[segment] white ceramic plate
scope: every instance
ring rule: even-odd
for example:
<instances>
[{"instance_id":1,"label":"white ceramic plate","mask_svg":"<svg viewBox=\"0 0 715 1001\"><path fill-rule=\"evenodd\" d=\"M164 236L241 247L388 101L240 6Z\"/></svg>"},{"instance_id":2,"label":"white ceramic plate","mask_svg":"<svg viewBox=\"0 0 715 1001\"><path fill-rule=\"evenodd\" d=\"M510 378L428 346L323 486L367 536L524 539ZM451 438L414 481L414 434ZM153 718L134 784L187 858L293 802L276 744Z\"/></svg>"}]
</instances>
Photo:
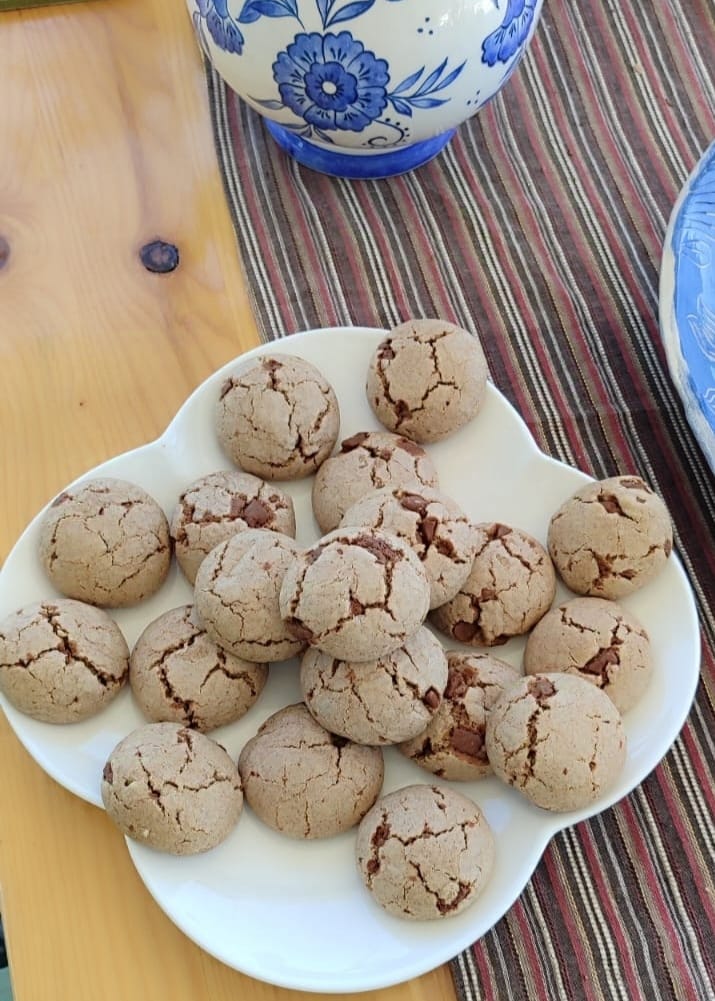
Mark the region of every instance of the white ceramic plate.
<instances>
[{"instance_id":1,"label":"white ceramic plate","mask_svg":"<svg viewBox=\"0 0 715 1001\"><path fill-rule=\"evenodd\" d=\"M273 833L245 809L237 828L223 845L201 857L173 858L128 841L131 856L148 889L171 919L195 942L227 964L259 979L296 989L336 993L375 989L411 978L439 965L484 934L517 899L553 833L612 804L645 778L669 748L683 724L693 698L699 671L699 635L692 593L680 563L674 556L658 579L624 602L648 628L655 652L655 674L646 696L625 718L629 747L627 765L618 785L593 809L555 816L527 804L517 793L493 779L456 786L480 804L497 836L498 858L492 879L476 905L457 917L420 924L390 918L375 905L361 884L353 861L354 831L324 842L297 842ZM550 515L588 477L538 452L524 422L491 385L484 408L470 426L429 449L439 472L441 485L475 520L500 520L527 530L544 542ZM212 435L212 408L231 364L212 376L190 397L160 440L103 464L86 476L111 475L139 482L170 512L180 491L199 476L227 466ZM102 764L115 743L142 720L128 690L94 720L63 727L34 722L2 702L14 731L38 763L62 785L97 805ZM368 360L382 332L360 328L308 332L258 349L253 354L279 351L297 354L316 364L333 384L342 408L341 437L377 426L362 389ZM36 518L16 545L0 575L0 617L24 604L52 594L37 559L38 522ZM268 714L299 698L296 661L272 667L265 693L244 720L214 733L234 757ZM144 605L115 614L130 643L156 614L191 599L190 589L175 568L161 592ZM385 791L434 778L390 748L386 750ZM309 542L318 536L310 508L310 482L288 484L296 506L300 542ZM514 640L494 652L518 666L523 641Z\"/></svg>"}]
</instances>

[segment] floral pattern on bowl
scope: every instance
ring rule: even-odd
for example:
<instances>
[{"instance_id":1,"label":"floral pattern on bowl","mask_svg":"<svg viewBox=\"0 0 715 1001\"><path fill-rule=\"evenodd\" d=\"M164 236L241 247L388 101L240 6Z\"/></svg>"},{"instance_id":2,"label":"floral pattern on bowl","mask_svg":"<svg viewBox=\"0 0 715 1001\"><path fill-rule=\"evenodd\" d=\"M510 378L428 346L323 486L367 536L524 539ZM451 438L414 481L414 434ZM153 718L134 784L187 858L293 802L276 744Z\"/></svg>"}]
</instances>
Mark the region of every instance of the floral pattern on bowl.
<instances>
[{"instance_id":1,"label":"floral pattern on bowl","mask_svg":"<svg viewBox=\"0 0 715 1001\"><path fill-rule=\"evenodd\" d=\"M517 66L532 36L543 0L401 0L188 0L197 34L207 57L231 87L274 126L289 133L294 141L364 157L402 151L443 135L443 146L455 129L497 93Z\"/></svg>"},{"instance_id":2,"label":"floral pattern on bowl","mask_svg":"<svg viewBox=\"0 0 715 1001\"><path fill-rule=\"evenodd\" d=\"M673 209L665 238L660 279L660 325L672 378L681 396L689 422L714 473L715 471L715 141L704 154L686 182Z\"/></svg>"}]
</instances>

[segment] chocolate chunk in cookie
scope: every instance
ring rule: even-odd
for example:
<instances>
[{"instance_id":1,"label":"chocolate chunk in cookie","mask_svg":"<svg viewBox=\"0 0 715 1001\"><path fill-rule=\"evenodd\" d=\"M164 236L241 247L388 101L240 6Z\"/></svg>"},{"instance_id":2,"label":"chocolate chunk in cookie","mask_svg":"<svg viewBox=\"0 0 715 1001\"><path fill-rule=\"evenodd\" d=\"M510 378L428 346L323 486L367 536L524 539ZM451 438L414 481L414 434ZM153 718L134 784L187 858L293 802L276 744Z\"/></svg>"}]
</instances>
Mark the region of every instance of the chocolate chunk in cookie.
<instances>
[{"instance_id":1,"label":"chocolate chunk in cookie","mask_svg":"<svg viewBox=\"0 0 715 1001\"><path fill-rule=\"evenodd\" d=\"M296 530L293 502L290 496L278 487L250 474L234 471L220 471L201 478L190 485L181 495L172 515L170 528L178 563L188 580L193 584L200 564L212 549L232 536L248 528L263 528L294 537Z\"/></svg>"},{"instance_id":2,"label":"chocolate chunk in cookie","mask_svg":"<svg viewBox=\"0 0 715 1001\"><path fill-rule=\"evenodd\" d=\"M655 577L664 567L673 548L673 533L671 520L664 502L639 476L618 476L587 484L566 501L551 518L548 534L548 548L557 570L568 587L578 594L614 599L630 594Z\"/></svg>"}]
</instances>

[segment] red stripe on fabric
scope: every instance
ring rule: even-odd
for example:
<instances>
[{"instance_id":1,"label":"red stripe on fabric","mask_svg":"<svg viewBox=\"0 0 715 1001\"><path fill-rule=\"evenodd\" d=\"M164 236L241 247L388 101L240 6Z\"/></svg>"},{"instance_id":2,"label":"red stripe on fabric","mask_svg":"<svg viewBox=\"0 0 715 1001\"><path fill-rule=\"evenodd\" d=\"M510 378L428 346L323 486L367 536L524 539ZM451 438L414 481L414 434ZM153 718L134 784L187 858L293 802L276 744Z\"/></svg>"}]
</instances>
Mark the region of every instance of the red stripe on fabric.
<instances>
[{"instance_id":1,"label":"red stripe on fabric","mask_svg":"<svg viewBox=\"0 0 715 1001\"><path fill-rule=\"evenodd\" d=\"M525 949L528 959L528 968L534 981L534 985L537 991L537 997L546 1001L551 1001L546 981L541 970L542 963L538 951L535 946L533 935L525 915L524 908L520 906L513 909L511 916L515 919L521 935L520 945Z\"/></svg>"},{"instance_id":2,"label":"red stripe on fabric","mask_svg":"<svg viewBox=\"0 0 715 1001\"><path fill-rule=\"evenodd\" d=\"M621 817L636 850L633 857L637 858L641 869L643 882L641 888L644 896L648 896L654 905L662 928L674 930L674 925L667 902L664 898L648 845L644 836L644 829L635 815L635 811L631 800L627 798L620 802ZM678 934L669 934L669 941L672 946L672 956L677 965L677 972L681 979L690 979L688 975L688 965Z\"/></svg>"},{"instance_id":3,"label":"red stripe on fabric","mask_svg":"<svg viewBox=\"0 0 715 1001\"><path fill-rule=\"evenodd\" d=\"M316 243L311 234L304 210L293 213L301 238L301 251L305 254L310 266L310 270L305 272L311 275L311 280L315 285L322 304L330 318L330 325L337 324L338 317L333 302L332 294L318 253ZM305 169L297 166L293 168L299 171Z\"/></svg>"},{"instance_id":4,"label":"red stripe on fabric","mask_svg":"<svg viewBox=\"0 0 715 1001\"><path fill-rule=\"evenodd\" d=\"M251 218L253 232L260 245L262 257L268 266L269 276L272 267L274 273L280 273L279 265L272 246L266 239L267 234L261 220L261 204L253 188L245 188L244 193L246 206ZM287 296L284 281L272 283L273 292L285 326L290 331L294 319ZM238 115L238 98L231 90L226 93L226 110L230 128L236 134L240 134L242 128ZM251 175L251 163L248 158L249 154L244 144L233 142L233 149L238 169L238 178Z\"/></svg>"},{"instance_id":5,"label":"red stripe on fabric","mask_svg":"<svg viewBox=\"0 0 715 1001\"><path fill-rule=\"evenodd\" d=\"M530 338L530 343L541 364L542 370L554 401L554 407L571 427L570 439L581 461L586 461L579 435L574 433L574 424L561 387L555 375L551 361L544 348L539 336ZM527 333L538 328L539 322L533 311L523 286L519 281L510 285L510 290L521 316L526 319L525 325ZM509 269L504 263L511 257L511 249L507 240L507 231L495 226L490 233L502 267L507 273ZM523 196L521 186L511 173L505 170L500 176L502 183L506 183L506 174L513 180L509 188L509 198L518 216L519 205L525 210L527 203ZM473 190L474 198L486 219L493 213L493 207L480 185L476 184ZM460 165L468 175L470 166L463 147L455 150ZM495 126L492 133L496 143L504 153L501 162L508 165L509 159L503 144L499 142L499 129ZM521 393L522 413L529 414L530 401ZM513 374L514 364L506 366ZM570 305L567 297L563 305ZM553 283L558 286L558 279Z\"/></svg>"},{"instance_id":6,"label":"red stripe on fabric","mask_svg":"<svg viewBox=\"0 0 715 1001\"><path fill-rule=\"evenodd\" d=\"M491 964L486 960L487 950L484 940L480 940L473 945L472 950L472 954L476 965L480 975L481 984L480 985L485 992L483 1001L491 1001L496 998L493 989L494 985ZM495 930L490 934L497 934Z\"/></svg>"},{"instance_id":7,"label":"red stripe on fabric","mask_svg":"<svg viewBox=\"0 0 715 1001\"><path fill-rule=\"evenodd\" d=\"M681 23L675 16L672 3L653 4L652 10L668 39L668 45L680 79L688 83L688 98L698 117L700 126L705 129L709 128L712 118L712 108L707 104L701 78L697 74L693 63L691 50L684 37ZM701 9L699 13L692 9L691 13L703 31L707 30L708 12ZM710 19L712 23L714 9L712 0L708 0ZM684 0L694 8L697 0Z\"/></svg>"},{"instance_id":8,"label":"red stripe on fabric","mask_svg":"<svg viewBox=\"0 0 715 1001\"><path fill-rule=\"evenodd\" d=\"M376 213L371 195L371 184L356 185L355 197L366 220L369 223L373 239L380 255L391 286L390 290L393 294L395 305L400 316L404 319L408 319L411 314L411 306L406 296L404 285L396 268L394 255L391 251L386 235L384 226Z\"/></svg>"},{"instance_id":9,"label":"red stripe on fabric","mask_svg":"<svg viewBox=\"0 0 715 1001\"><path fill-rule=\"evenodd\" d=\"M715 904L708 896L702 878L699 878L700 872L700 861L692 850L691 837L683 821L682 810L673 794L671 783L667 781L662 769L658 769L656 773L657 782L664 799L668 804L670 816L679 836L680 840L678 846L666 845L666 849L672 862L677 860L673 849L684 850L690 866L691 875L700 890L703 906L710 917L710 928L715 927ZM684 895L684 900L687 908L687 899Z\"/></svg>"},{"instance_id":10,"label":"red stripe on fabric","mask_svg":"<svg viewBox=\"0 0 715 1001\"><path fill-rule=\"evenodd\" d=\"M642 74L652 85L652 99L657 102L663 123L670 134L671 139L686 164L691 155L688 144L685 140L682 129L667 94L662 86L662 77L660 69L652 58L651 49L647 43L643 32L639 30L638 23L632 6L628 4L622 4L620 8L623 15L623 19L628 25L639 59L639 65L633 67L637 74Z\"/></svg>"},{"instance_id":11,"label":"red stripe on fabric","mask_svg":"<svg viewBox=\"0 0 715 1001\"><path fill-rule=\"evenodd\" d=\"M640 977L634 966L628 938L624 931L610 888L603 876L603 860L594 840L593 832L588 824L581 824L579 828L579 837L583 851L589 863L591 876L599 893L599 903L607 916L610 932L614 936L619 949L619 957L626 980L629 998L637 998L640 990Z\"/></svg>"},{"instance_id":12,"label":"red stripe on fabric","mask_svg":"<svg viewBox=\"0 0 715 1001\"><path fill-rule=\"evenodd\" d=\"M562 294L557 296L560 306L559 313L568 318L570 326L562 320L564 331L571 331L571 338L576 340L581 347L582 361L586 366L589 376L586 382L596 394L602 406L598 408L601 419L605 418L612 435L618 438L622 450L630 455L618 421L592 353L581 331L581 325L571 294L564 287L559 269L554 261L552 250L544 236L540 220L530 202L519 194L523 189L515 169L511 168L508 173L511 180L510 196L517 211L521 207L520 218L524 230L531 233L532 247L541 263L542 271L547 277L552 296L563 290ZM571 410L549 360L544 369L555 403L562 417L570 416ZM539 147L538 135L529 124L530 116L527 97L522 86L512 91L516 100L527 113L521 117L534 149ZM495 128L494 133L502 152L502 162L508 166L512 161L499 128ZM587 460L574 423L571 419L570 424L576 448L581 454L582 460ZM548 357L538 338L535 345L540 347L540 355L542 362ZM592 258L588 255L591 262L585 266L593 268ZM583 245L583 241L579 238L574 243ZM528 223L523 222L526 215L530 217ZM571 225L568 231L573 235L574 229ZM582 260L587 256L581 251Z\"/></svg>"},{"instance_id":13,"label":"red stripe on fabric","mask_svg":"<svg viewBox=\"0 0 715 1001\"><path fill-rule=\"evenodd\" d=\"M329 218L335 227L339 238L336 242L340 248L350 247L354 253L342 254L337 263L342 274L343 267L350 269L352 280L351 287L351 296L346 296L346 299L352 298L357 299L358 313L350 318L359 325L380 326L379 313L372 299L368 285L368 278L355 236L348 226L345 212L341 206L337 185L330 185L329 190L329 199L326 203Z\"/></svg>"},{"instance_id":14,"label":"red stripe on fabric","mask_svg":"<svg viewBox=\"0 0 715 1001\"><path fill-rule=\"evenodd\" d=\"M598 139L598 150L604 159L608 158L612 176L620 194L628 205L629 215L637 224L634 228L634 236L644 239L643 228L647 230L651 243L657 243L662 237L662 228L657 226L644 204L640 187L635 184L632 168L625 160L623 143L616 139L613 130L613 120L603 101L598 99L599 91L594 82L593 72L586 56L586 51L570 18L566 16L562 23L559 36L567 55L573 89L578 91L581 100L588 113L588 125ZM548 64L544 64L549 78L553 77ZM566 111L567 120L571 118L570 112ZM588 138L584 136L582 143L587 142Z\"/></svg>"},{"instance_id":15,"label":"red stripe on fabric","mask_svg":"<svg viewBox=\"0 0 715 1001\"><path fill-rule=\"evenodd\" d=\"M408 229L419 260L427 262L435 261L435 250L430 241L420 213L417 200L412 193L411 186L404 176L396 178L396 189L402 194L404 201L409 203L412 208L412 216L413 224ZM421 268L422 275L430 288L435 290L439 296L439 304L444 314L444 319L456 322L453 299L444 278L442 266L436 266L430 269L426 267Z\"/></svg>"},{"instance_id":16,"label":"red stripe on fabric","mask_svg":"<svg viewBox=\"0 0 715 1001\"><path fill-rule=\"evenodd\" d=\"M713 787L713 779L712 762L708 761L703 758L701 750L696 740L692 726L686 725L681 733L683 742L687 751L688 757L698 783L698 790L702 796L711 815L715 815L715 791ZM711 681L715 681L715 668L711 662L706 669Z\"/></svg>"},{"instance_id":17,"label":"red stripe on fabric","mask_svg":"<svg viewBox=\"0 0 715 1001\"><path fill-rule=\"evenodd\" d=\"M631 114L631 122L639 139L647 145L653 135L651 124L647 117L641 99L631 75L625 68L624 55L614 35L613 18L607 15L603 4L598 3L589 5L589 12L594 23L592 28L602 43L606 46L610 78L613 82L615 91L631 97L624 99L620 106L627 107ZM673 197L677 192L677 185L661 157L657 156L653 161L648 164L648 169L657 176L665 191L673 191ZM680 131L676 124L676 132Z\"/></svg>"},{"instance_id":18,"label":"red stripe on fabric","mask_svg":"<svg viewBox=\"0 0 715 1001\"><path fill-rule=\"evenodd\" d=\"M575 959L580 976L579 990L583 990L584 1001L599 1001L591 989L592 972L588 964L585 960L581 942L582 938L573 916L575 908L568 906L571 902L566 886L566 881L562 879L559 869L554 860L556 856L555 850L550 846L544 854L542 860L547 870L551 884L557 890L564 886L564 891L555 893L552 902L558 909L569 936L570 952ZM563 852L563 863L568 866L568 856Z\"/></svg>"}]
</instances>

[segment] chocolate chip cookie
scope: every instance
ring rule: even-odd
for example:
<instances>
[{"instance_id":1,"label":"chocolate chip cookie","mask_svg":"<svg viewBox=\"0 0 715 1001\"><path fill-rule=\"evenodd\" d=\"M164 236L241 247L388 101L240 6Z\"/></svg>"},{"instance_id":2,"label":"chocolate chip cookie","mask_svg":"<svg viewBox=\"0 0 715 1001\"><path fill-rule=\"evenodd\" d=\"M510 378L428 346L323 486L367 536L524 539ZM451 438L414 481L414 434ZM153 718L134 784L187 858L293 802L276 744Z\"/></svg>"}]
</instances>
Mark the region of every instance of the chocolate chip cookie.
<instances>
[{"instance_id":1,"label":"chocolate chip cookie","mask_svg":"<svg viewBox=\"0 0 715 1001\"><path fill-rule=\"evenodd\" d=\"M487 721L486 734L487 755L496 775L515 788L536 805L552 811L567 811L585 808L597 800L613 786L622 771L626 756L626 739L620 714L611 700L603 691L578 676L560 673L528 675L508 688L491 710Z\"/></svg>"},{"instance_id":2,"label":"chocolate chip cookie","mask_svg":"<svg viewBox=\"0 0 715 1001\"><path fill-rule=\"evenodd\" d=\"M411 785L379 799L359 824L357 842L357 863L363 881L377 903L392 915L420 921L457 915L475 902L490 878L495 858L494 836L482 812L474 802L453 789L427 785Z\"/></svg>"},{"instance_id":3,"label":"chocolate chip cookie","mask_svg":"<svg viewBox=\"0 0 715 1001\"><path fill-rule=\"evenodd\" d=\"M288 630L282 619L279 604L279 595L284 575L300 551L294 540L278 533L260 529L246 529L215 548L201 564L195 581L194 602L199 619L209 636L219 645L239 658L256 663L285 660L302 652L306 641Z\"/></svg>"},{"instance_id":4,"label":"chocolate chip cookie","mask_svg":"<svg viewBox=\"0 0 715 1001\"><path fill-rule=\"evenodd\" d=\"M381 749L373 747L361 746L328 732L312 717L305 706L301 703L286 707L269 717L241 751L239 763L247 803L264 823L283 834L302 839L326 838L347 830L357 824L374 802L382 787L384 766Z\"/></svg>"},{"instance_id":5,"label":"chocolate chip cookie","mask_svg":"<svg viewBox=\"0 0 715 1001\"><path fill-rule=\"evenodd\" d=\"M404 541L380 530L358 529L339 529L321 538L316 545L296 558L287 569L280 592L280 610L289 632L298 639L340 660L365 661L377 659L399 648L421 625L428 611L430 590L426 575L419 559Z\"/></svg>"},{"instance_id":6,"label":"chocolate chip cookie","mask_svg":"<svg viewBox=\"0 0 715 1001\"><path fill-rule=\"evenodd\" d=\"M296 529L293 499L278 487L250 474L236 471L220 471L201 478L190 485L181 495L172 515L170 529L178 562L189 582L193 584L201 562L215 546L246 528L264 528L295 537Z\"/></svg>"},{"instance_id":7,"label":"chocolate chip cookie","mask_svg":"<svg viewBox=\"0 0 715 1001\"><path fill-rule=\"evenodd\" d=\"M285 354L271 354L252 359L237 369L223 384L216 410L216 428L219 441L226 454L243 469L269 480L298 479L312 474L330 454L338 437L340 418L338 403L334 390L315 366L299 357Z\"/></svg>"},{"instance_id":8,"label":"chocolate chip cookie","mask_svg":"<svg viewBox=\"0 0 715 1001\"><path fill-rule=\"evenodd\" d=\"M441 644L427 628L420 628L402 647L374 661L360 662L341 661L315 649L309 649L302 657L300 677L303 696L310 713L329 731L362 744L381 745L398 743L423 732L440 705L447 678L447 660Z\"/></svg>"},{"instance_id":9,"label":"chocolate chip cookie","mask_svg":"<svg viewBox=\"0 0 715 1001\"><path fill-rule=\"evenodd\" d=\"M178 855L188 855L207 851L221 843L236 825L242 809L243 797L238 769L225 750L206 735L176 723L162 722L148 724L133 731L113 749L104 768L101 785L102 800L108 815L125 835L159 850Z\"/></svg>"},{"instance_id":10,"label":"chocolate chip cookie","mask_svg":"<svg viewBox=\"0 0 715 1001\"><path fill-rule=\"evenodd\" d=\"M520 673L505 662L487 654L468 654L453 650L447 653L448 679L441 703L431 720L422 733L400 745L399 750L417 764L438 776L453 781L472 781L491 774L485 743L486 722L490 710L506 689L520 679Z\"/></svg>"},{"instance_id":11,"label":"chocolate chip cookie","mask_svg":"<svg viewBox=\"0 0 715 1001\"><path fill-rule=\"evenodd\" d=\"M127 679L129 650L119 627L105 611L79 601L59 598L28 605L8 617L0 624L0 690L17 709L33 718L50 723L72 723L96 714L114 699Z\"/></svg>"},{"instance_id":12,"label":"chocolate chip cookie","mask_svg":"<svg viewBox=\"0 0 715 1001\"><path fill-rule=\"evenodd\" d=\"M342 518L341 527L360 526L383 529L405 540L420 558L427 574L431 589L430 608L438 607L455 596L469 575L479 539L476 529L455 501L434 489L425 487L419 488L391 487L367 494L350 507Z\"/></svg>"},{"instance_id":13,"label":"chocolate chip cookie","mask_svg":"<svg viewBox=\"0 0 715 1001\"><path fill-rule=\"evenodd\" d=\"M370 432L362 431L344 440L338 453L327 460L318 471L313 485L312 500L314 514L321 531L327 532L336 528L350 506L366 494L379 488L404 486L419 489L424 486L438 488L438 476L432 461L421 447L405 437L385 432Z\"/></svg>"},{"instance_id":14,"label":"chocolate chip cookie","mask_svg":"<svg viewBox=\"0 0 715 1001\"><path fill-rule=\"evenodd\" d=\"M549 610L555 594L556 577L549 555L538 541L520 529L497 523L476 525L480 539L469 576L455 597L431 613L431 620L438 629L459 642L476 646L493 646L506 642L509 638L526 633Z\"/></svg>"},{"instance_id":15,"label":"chocolate chip cookie","mask_svg":"<svg viewBox=\"0 0 715 1001\"><path fill-rule=\"evenodd\" d=\"M158 503L142 488L130 482L108 478L97 478L68 489L57 496L44 517L40 531L40 558L50 581L63 595L103 607L119 607L135 604L155 593L165 580L171 562L171 546L167 518Z\"/></svg>"},{"instance_id":16,"label":"chocolate chip cookie","mask_svg":"<svg viewBox=\"0 0 715 1001\"><path fill-rule=\"evenodd\" d=\"M395 327L380 344L372 356L368 370L366 390L369 402L377 417L386 428L422 443L437 441L454 432L476 416L484 400L488 370L486 360L479 339L454 324L434 319L413 319Z\"/></svg>"},{"instance_id":17,"label":"chocolate chip cookie","mask_svg":"<svg viewBox=\"0 0 715 1001\"><path fill-rule=\"evenodd\" d=\"M613 701L622 714L636 704L647 687L652 671L652 658L650 642L647 633L636 617L614 601L591 597L578 597L547 613L534 628L528 638L524 653L524 667L527 675L561 671L580 676L603 690Z\"/></svg>"},{"instance_id":18,"label":"chocolate chip cookie","mask_svg":"<svg viewBox=\"0 0 715 1001\"><path fill-rule=\"evenodd\" d=\"M130 682L135 698L146 717L153 721L173 721L203 731L208 731L240 719L254 703L264 688L268 675L268 666L240 659L216 644L200 625L192 605L185 605L166 612L147 625L134 646L130 658Z\"/></svg>"},{"instance_id":19,"label":"chocolate chip cookie","mask_svg":"<svg viewBox=\"0 0 715 1001\"><path fill-rule=\"evenodd\" d=\"M673 531L669 513L662 499L638 476L618 476L587 484L566 501L551 518L548 534L548 548L557 570L568 587L578 594L615 599L631 593L655 577L664 567L673 548Z\"/></svg>"}]
</instances>

